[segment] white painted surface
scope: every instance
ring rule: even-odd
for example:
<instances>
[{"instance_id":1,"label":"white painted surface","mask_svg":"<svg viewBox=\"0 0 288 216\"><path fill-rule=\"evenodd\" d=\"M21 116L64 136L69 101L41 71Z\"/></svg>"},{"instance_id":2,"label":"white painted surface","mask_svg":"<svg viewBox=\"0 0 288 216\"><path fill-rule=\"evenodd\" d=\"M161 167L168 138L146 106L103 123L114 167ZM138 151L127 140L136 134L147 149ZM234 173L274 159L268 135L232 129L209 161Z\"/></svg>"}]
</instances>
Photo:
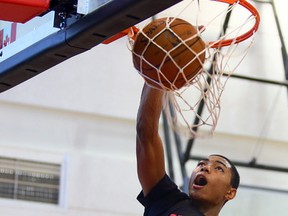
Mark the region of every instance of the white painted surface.
<instances>
[{"instance_id":1,"label":"white painted surface","mask_svg":"<svg viewBox=\"0 0 288 216\"><path fill-rule=\"evenodd\" d=\"M125 38L108 45L100 45L87 52L72 58L67 61L16 87L0 94L0 156L16 157L44 161L67 161L67 173L65 199L61 206L54 206L23 202L0 200L1 211L7 216L17 215L32 216L36 215L103 216L141 215L143 210L136 198L140 188L136 174L135 151L135 120L143 81L132 65L131 54L127 47L127 42ZM247 162L256 156L259 163L276 166L288 167L288 133L287 88L235 79L230 78L222 98L222 111L214 138L197 140L193 148L192 155L206 155L212 153L223 153L232 159ZM269 4L257 4L262 17L262 22L254 44L245 60L237 70L237 74L276 80L285 80L280 49L280 44ZM237 200L228 204L221 215L272 215L285 215L287 211L287 193L278 193L240 188ZM287 174L264 172L240 168L242 184L288 190ZM187 170L191 170L195 164L188 162ZM177 183L182 184L182 180L177 172ZM178 160L175 156L175 167ZM270 205L275 201L278 205Z\"/></svg>"}]
</instances>

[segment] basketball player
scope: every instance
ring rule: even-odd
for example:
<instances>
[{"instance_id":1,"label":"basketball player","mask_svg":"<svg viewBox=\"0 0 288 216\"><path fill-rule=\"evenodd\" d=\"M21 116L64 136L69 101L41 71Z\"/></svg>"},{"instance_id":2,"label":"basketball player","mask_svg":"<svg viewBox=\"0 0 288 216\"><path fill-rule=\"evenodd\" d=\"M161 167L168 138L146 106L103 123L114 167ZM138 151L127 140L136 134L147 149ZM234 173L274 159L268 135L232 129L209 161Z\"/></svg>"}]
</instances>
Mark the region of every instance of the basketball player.
<instances>
[{"instance_id":1,"label":"basketball player","mask_svg":"<svg viewBox=\"0 0 288 216\"><path fill-rule=\"evenodd\" d=\"M239 175L233 164L225 157L218 155L212 155L207 158L200 161L191 175L189 186L189 196L179 190L177 186L170 179L165 173L164 154L162 142L158 133L159 122L162 106L162 101L164 92L150 87L144 83L137 119L137 136L136 140L137 150L137 166L138 178L143 189L137 198L145 208L144 216L193 216L197 215L213 216L217 216L225 203L235 197L239 182Z\"/></svg>"}]
</instances>

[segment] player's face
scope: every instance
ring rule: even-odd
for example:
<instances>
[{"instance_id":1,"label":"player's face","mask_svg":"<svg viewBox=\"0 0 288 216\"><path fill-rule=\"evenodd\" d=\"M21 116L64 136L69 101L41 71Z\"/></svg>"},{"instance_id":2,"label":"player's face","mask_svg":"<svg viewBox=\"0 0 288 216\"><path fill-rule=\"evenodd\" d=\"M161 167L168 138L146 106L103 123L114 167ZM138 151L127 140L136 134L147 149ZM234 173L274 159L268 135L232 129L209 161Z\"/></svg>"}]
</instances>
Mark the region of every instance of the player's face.
<instances>
[{"instance_id":1,"label":"player's face","mask_svg":"<svg viewBox=\"0 0 288 216\"><path fill-rule=\"evenodd\" d=\"M196 167L192 173L190 180L189 187L189 194L191 198L200 203L202 202L209 203L213 205L217 205L217 204L225 202L227 200L234 198L236 193L236 189L232 188L231 183L231 179L232 175L231 170L231 166L226 159L219 156L209 156L208 158L200 161L199 162Z\"/></svg>"}]
</instances>

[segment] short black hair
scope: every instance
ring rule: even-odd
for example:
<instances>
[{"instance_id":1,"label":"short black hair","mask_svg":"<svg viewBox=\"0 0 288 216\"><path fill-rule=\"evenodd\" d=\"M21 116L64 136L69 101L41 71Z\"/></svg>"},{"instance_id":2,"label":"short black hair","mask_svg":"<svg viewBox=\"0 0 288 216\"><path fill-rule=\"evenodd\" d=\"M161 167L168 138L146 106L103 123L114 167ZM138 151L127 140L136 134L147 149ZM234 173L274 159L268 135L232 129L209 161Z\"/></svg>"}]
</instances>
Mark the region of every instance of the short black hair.
<instances>
[{"instance_id":1,"label":"short black hair","mask_svg":"<svg viewBox=\"0 0 288 216\"><path fill-rule=\"evenodd\" d=\"M231 186L236 189L238 188L240 181L240 176L236 167L229 159L222 155L217 154L213 154L209 156L216 156L224 158L231 166L231 171L232 175L231 180Z\"/></svg>"}]
</instances>

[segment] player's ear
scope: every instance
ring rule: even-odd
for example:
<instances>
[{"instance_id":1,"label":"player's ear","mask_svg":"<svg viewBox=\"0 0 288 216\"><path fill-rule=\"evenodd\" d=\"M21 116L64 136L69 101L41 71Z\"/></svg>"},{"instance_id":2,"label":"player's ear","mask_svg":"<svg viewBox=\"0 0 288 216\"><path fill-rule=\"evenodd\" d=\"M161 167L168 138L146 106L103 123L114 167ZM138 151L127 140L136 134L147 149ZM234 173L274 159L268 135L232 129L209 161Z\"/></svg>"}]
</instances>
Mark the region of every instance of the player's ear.
<instances>
[{"instance_id":1,"label":"player's ear","mask_svg":"<svg viewBox=\"0 0 288 216\"><path fill-rule=\"evenodd\" d=\"M232 200L236 195L237 191L238 190L234 188L230 188L230 190L228 190L225 196L226 200L229 201L227 200Z\"/></svg>"}]
</instances>

